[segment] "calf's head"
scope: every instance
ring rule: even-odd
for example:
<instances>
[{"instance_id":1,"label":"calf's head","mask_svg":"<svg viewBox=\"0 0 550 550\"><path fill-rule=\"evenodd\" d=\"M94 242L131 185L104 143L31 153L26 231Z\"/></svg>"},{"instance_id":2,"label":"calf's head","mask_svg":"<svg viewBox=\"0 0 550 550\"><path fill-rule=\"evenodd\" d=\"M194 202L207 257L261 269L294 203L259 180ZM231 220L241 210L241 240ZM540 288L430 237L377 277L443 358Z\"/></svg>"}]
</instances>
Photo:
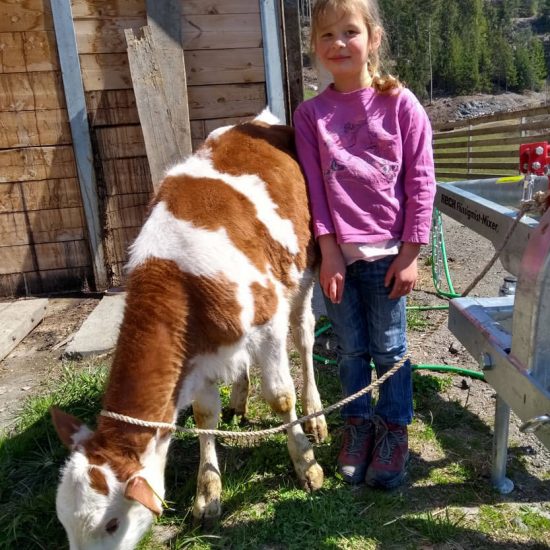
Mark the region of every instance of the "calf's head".
<instances>
[{"instance_id":1,"label":"calf's head","mask_svg":"<svg viewBox=\"0 0 550 550\"><path fill-rule=\"evenodd\" d=\"M71 550L113 549L122 550L134 548L151 525L155 516L161 514L164 494L164 464L169 438L152 435L145 451L136 462L135 457L125 456L124 449L115 454L103 451L99 454L95 452L93 442L95 434L84 424L76 418L57 409L52 409L51 414L57 433L64 444L72 451L63 470L56 497L57 514L67 533Z\"/></svg>"}]
</instances>

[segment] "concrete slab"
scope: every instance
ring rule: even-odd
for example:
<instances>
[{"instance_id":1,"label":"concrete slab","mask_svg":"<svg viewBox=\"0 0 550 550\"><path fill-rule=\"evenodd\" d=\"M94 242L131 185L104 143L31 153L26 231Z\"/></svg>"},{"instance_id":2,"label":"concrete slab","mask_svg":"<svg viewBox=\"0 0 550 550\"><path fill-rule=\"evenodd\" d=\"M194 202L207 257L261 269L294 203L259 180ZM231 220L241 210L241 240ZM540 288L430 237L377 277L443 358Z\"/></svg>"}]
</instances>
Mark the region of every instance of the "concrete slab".
<instances>
[{"instance_id":1,"label":"concrete slab","mask_svg":"<svg viewBox=\"0 0 550 550\"><path fill-rule=\"evenodd\" d=\"M64 356L70 358L80 358L92 355L97 355L108 352L115 347L119 332L120 325L122 321L125 303L126 294L123 293L115 295L103 297L96 308L92 312L85 321L65 350Z\"/></svg>"},{"instance_id":2,"label":"concrete slab","mask_svg":"<svg viewBox=\"0 0 550 550\"><path fill-rule=\"evenodd\" d=\"M2 304L0 308L0 360L6 357L42 320L45 314L48 301L47 297L37 299L20 300Z\"/></svg>"}]
</instances>

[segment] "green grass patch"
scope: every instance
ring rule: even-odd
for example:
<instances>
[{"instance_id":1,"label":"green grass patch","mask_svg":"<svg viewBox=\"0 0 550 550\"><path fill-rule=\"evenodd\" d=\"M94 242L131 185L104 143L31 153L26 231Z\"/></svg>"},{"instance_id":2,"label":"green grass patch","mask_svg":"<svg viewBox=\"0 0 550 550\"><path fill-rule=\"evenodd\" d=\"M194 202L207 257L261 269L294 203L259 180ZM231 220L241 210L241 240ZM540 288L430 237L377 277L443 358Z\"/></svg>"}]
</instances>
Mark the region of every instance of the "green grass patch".
<instances>
[{"instance_id":1,"label":"green grass patch","mask_svg":"<svg viewBox=\"0 0 550 550\"><path fill-rule=\"evenodd\" d=\"M442 395L453 381L453 376L415 372L413 376L416 417L409 431L412 451L408 482L397 490L386 492L365 487L351 488L337 478L335 467L341 436L342 423L338 412L328 418L330 436L327 442L315 446L315 456L325 471L325 483L320 491L310 495L299 488L288 453L285 436L280 434L250 445L219 440L217 446L223 484L223 514L218 524L210 530L202 530L193 525L191 514L196 484L199 450L197 438L187 434L177 434L172 441L166 473L167 501L170 507L140 544L139 550L257 548L277 550L312 548L324 550L345 549L357 550L385 548L414 549L432 545L483 548L489 536L506 546L510 530L522 540L542 541L550 526L549 520L532 506L514 507L500 504L487 479L490 456L491 433L489 428L458 402L448 402ZM0 548L67 548L64 532L55 515L55 492L60 469L68 453L58 440L50 421L48 410L54 404L81 418L93 428L107 374L108 365L92 362L67 365L61 378L55 381L45 394L28 400L16 428L0 438ZM222 429L259 429L281 423L260 398L258 374L253 369L251 375L252 396L249 405L249 424L242 427L239 419L219 422ZM342 396L335 365L317 365L316 376L324 405L332 404ZM177 422L185 427L194 425L190 411L183 411ZM475 517L466 521L461 507L480 508ZM221 385L222 403L227 406L231 388ZM291 351L292 370L299 377L299 358ZM160 533L170 534L167 540L159 540Z\"/></svg>"}]
</instances>

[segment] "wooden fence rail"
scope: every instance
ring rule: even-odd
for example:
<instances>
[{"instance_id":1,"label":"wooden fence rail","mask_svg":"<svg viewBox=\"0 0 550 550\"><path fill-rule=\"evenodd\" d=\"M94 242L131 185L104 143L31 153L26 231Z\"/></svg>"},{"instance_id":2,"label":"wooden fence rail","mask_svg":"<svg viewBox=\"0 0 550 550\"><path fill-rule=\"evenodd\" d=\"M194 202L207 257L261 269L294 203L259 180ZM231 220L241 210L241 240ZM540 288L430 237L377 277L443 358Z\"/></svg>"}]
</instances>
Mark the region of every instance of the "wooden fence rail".
<instances>
[{"instance_id":1,"label":"wooden fence rail","mask_svg":"<svg viewBox=\"0 0 550 550\"><path fill-rule=\"evenodd\" d=\"M497 114L471 119L434 125L434 155L437 181L464 179L492 178L519 174L519 145L523 143L550 141L550 104L528 109Z\"/></svg>"}]
</instances>

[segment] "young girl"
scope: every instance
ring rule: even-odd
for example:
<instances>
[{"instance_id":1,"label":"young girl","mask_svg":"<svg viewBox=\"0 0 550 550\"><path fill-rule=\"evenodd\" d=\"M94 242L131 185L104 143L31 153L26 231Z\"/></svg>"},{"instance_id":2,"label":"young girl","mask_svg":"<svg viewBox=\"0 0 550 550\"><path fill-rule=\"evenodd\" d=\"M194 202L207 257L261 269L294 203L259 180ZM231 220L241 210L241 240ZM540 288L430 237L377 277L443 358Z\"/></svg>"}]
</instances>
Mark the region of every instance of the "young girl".
<instances>
[{"instance_id":1,"label":"young girl","mask_svg":"<svg viewBox=\"0 0 550 550\"><path fill-rule=\"evenodd\" d=\"M301 104L294 116L298 154L308 182L315 234L321 250L320 284L323 290L328 314L338 341L337 354L341 382L345 396L355 393L370 383L372 359L380 376L403 358L406 352L406 295L411 292L417 279L417 261L420 245L428 243L435 186L430 123L418 100L393 77L381 74L379 50L384 36L376 0L317 0L312 15L312 50L318 60L332 75L333 83L316 97ZM413 420L411 367L408 361L398 372L381 386L379 399L373 411L370 394L354 401L342 409L345 426L342 446L338 458L338 470L346 482L393 488L402 482L408 457L407 425Z\"/></svg>"}]
</instances>

